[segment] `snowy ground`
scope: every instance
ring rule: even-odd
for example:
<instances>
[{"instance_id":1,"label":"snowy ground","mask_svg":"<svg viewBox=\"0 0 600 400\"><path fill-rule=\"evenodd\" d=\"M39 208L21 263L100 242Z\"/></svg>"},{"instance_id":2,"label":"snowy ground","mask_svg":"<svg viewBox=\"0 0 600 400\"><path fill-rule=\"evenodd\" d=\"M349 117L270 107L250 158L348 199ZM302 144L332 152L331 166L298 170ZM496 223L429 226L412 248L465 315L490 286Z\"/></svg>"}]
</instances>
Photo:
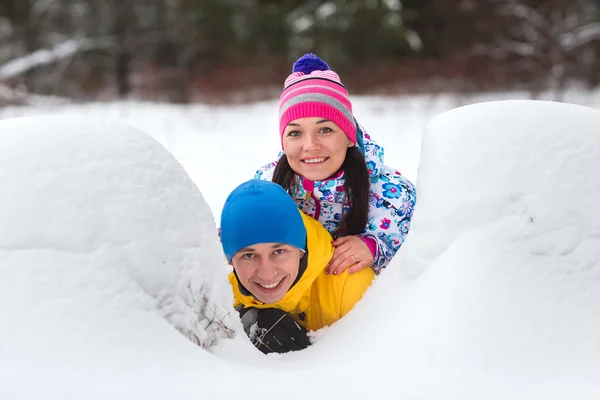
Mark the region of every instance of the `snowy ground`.
<instances>
[{"instance_id":1,"label":"snowy ground","mask_svg":"<svg viewBox=\"0 0 600 400\"><path fill-rule=\"evenodd\" d=\"M419 183L419 201L412 232L397 258L348 317L318 334L315 346L297 354L266 357L254 350L242 334L233 339L211 319L212 315L234 330L239 326L227 314L226 270L213 229L227 193L278 153L275 101L235 107L175 106L134 103L96 104L55 108L15 108L0 110L0 119L23 115L62 114L71 117L0 121L0 374L0 399L212 398L459 398L600 398L600 213L596 208L600 201L600 112L588 108L545 102L497 102L465 107L433 117L463 103L523 96L503 94L461 101L448 96L394 99L357 98L354 111L375 139L386 147L386 161ZM573 92L566 100L600 109L600 96ZM122 120L154 136L174 157L137 130L105 122L108 118ZM222 337L208 352L191 341L208 342ZM199 291L211 299L203 310Z\"/></svg>"},{"instance_id":2,"label":"snowy ground","mask_svg":"<svg viewBox=\"0 0 600 400\"><path fill-rule=\"evenodd\" d=\"M218 221L222 206L228 193L242 181L253 176L258 167L276 158L279 150L279 142L277 136L277 102L272 101L234 107L197 105L186 106L133 102L95 103L51 108L42 106L25 108L19 107L0 109L0 119L26 115L55 114L115 119L132 125L151 135L162 144L177 158L200 189ZM385 146L385 161L416 182L422 134L427 121L441 112L463 105L483 101L528 98L526 93L512 92L482 95L468 98L442 94L434 96L420 96L393 98L369 97L356 97L353 102L356 116L376 141ZM566 102L600 108L600 91L590 93L571 90L566 96Z\"/></svg>"}]
</instances>

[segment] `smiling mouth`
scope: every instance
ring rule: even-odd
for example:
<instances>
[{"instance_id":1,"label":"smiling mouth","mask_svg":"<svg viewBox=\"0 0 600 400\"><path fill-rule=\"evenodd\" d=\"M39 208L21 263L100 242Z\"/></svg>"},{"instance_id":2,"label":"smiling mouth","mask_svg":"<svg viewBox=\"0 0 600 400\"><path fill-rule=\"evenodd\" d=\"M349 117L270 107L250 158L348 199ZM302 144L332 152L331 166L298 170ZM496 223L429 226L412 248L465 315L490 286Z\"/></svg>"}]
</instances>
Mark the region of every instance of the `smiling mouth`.
<instances>
[{"instance_id":1,"label":"smiling mouth","mask_svg":"<svg viewBox=\"0 0 600 400\"><path fill-rule=\"evenodd\" d=\"M271 292L276 291L280 288L282 283L285 279L286 278L281 278L280 280L270 284L264 284L256 282L254 282L262 291L267 292Z\"/></svg>"},{"instance_id":2,"label":"smiling mouth","mask_svg":"<svg viewBox=\"0 0 600 400\"><path fill-rule=\"evenodd\" d=\"M330 158L328 157L320 157L318 158L312 158L302 159L301 162L305 164L312 165L316 165L321 164L328 160Z\"/></svg>"}]
</instances>

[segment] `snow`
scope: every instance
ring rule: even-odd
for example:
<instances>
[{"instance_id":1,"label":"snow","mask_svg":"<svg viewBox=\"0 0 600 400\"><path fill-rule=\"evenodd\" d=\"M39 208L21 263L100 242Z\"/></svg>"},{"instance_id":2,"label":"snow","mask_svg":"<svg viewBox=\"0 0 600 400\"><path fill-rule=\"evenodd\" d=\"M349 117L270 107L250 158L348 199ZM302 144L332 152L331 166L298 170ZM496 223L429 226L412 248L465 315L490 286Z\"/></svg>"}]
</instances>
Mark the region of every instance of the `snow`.
<instances>
[{"instance_id":1,"label":"snow","mask_svg":"<svg viewBox=\"0 0 600 400\"><path fill-rule=\"evenodd\" d=\"M0 110L0 118L48 114L103 119L108 118L125 122L151 135L173 154L200 189L217 222L220 218L220 212L228 194L242 181L251 178L259 167L276 159L280 150L280 141L274 139L273 132L277 132L277 102L269 101L234 107L222 107L201 105L183 106L135 102L124 102L75 105L51 108L41 107L17 107ZM428 119L440 111L452 108L456 102L449 97L432 98L426 96L408 101L402 99L393 100L382 98L358 98L354 103L356 109L362 109L359 120L379 143L386 146L385 160L411 179L415 181L420 151L422 129Z\"/></svg>"},{"instance_id":2,"label":"snow","mask_svg":"<svg viewBox=\"0 0 600 400\"><path fill-rule=\"evenodd\" d=\"M220 321L234 325L226 316L231 297L225 289L226 270L222 255L202 250L207 247L215 249L219 246L213 218L199 191L180 165L160 144L146 134L127 126L87 118L33 117L0 121L0 136L0 222L0 312L3 328L0 334L0 368L3 378L0 387L1 398L24 398L47 385L63 385L54 379L76 375L85 380L92 371L102 372L114 363L122 368L144 367L145 361L159 364L153 349L190 347L192 354L197 347L184 336L207 346L229 333L219 325ZM32 370L49 377L40 381L41 387L29 387ZM45 398L60 398L65 392L50 391ZM209 296L212 300L205 305L202 296ZM208 324L214 316L219 323Z\"/></svg>"},{"instance_id":3,"label":"snow","mask_svg":"<svg viewBox=\"0 0 600 400\"><path fill-rule=\"evenodd\" d=\"M435 364L413 365L412 372L419 377L426 373L446 387L458 387L468 380L481 389L493 387L524 393L558 394L565 390L573 398L586 393L600 394L600 352L600 212L592 206L600 203L600 177L596 172L600 166L600 113L593 109L561 103L508 101L477 104L444 113L431 120L424 137L419 174L420 197L410 236L401 255L395 262L396 271L403 271L409 293L399 306L398 321L409 322L397 339L420 337L402 355L412 352L426 360L436 360Z\"/></svg>"},{"instance_id":4,"label":"snow","mask_svg":"<svg viewBox=\"0 0 600 400\"><path fill-rule=\"evenodd\" d=\"M456 108L454 101L442 96L436 99L358 98L354 105L361 122L386 149L387 162L418 182L419 197L412 230L398 256L350 314L334 326L315 333L315 346L294 354L263 356L247 341L229 305L230 295L224 276L228 273L214 229L227 193L278 153L275 102L267 102L229 108L200 106L182 107L136 103L97 104L50 109L20 108L2 110L2 118L51 112L62 116L0 120L0 347L0 399L241 398L453 398L599 398L600 390L600 212L593 207L600 203L600 143L598 110L575 105L538 101L493 101ZM219 324L210 324L197 313L216 312ZM146 133L108 119L125 121ZM199 292L211 299L205 305ZM198 336L205 347L194 344Z\"/></svg>"}]
</instances>

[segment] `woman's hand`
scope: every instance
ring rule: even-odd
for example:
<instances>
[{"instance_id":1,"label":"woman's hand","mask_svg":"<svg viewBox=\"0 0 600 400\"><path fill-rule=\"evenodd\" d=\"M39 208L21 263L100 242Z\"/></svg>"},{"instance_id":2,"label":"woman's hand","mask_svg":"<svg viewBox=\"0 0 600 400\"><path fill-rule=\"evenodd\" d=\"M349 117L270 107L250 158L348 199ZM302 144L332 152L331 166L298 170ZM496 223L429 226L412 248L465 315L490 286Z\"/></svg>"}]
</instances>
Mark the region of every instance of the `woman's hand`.
<instances>
[{"instance_id":1,"label":"woman's hand","mask_svg":"<svg viewBox=\"0 0 600 400\"><path fill-rule=\"evenodd\" d=\"M373 255L365 242L357 236L350 235L335 239L332 243L335 248L333 256L326 269L326 273L337 275L349 268L348 272L351 274L359 271L372 265L374 261Z\"/></svg>"}]
</instances>

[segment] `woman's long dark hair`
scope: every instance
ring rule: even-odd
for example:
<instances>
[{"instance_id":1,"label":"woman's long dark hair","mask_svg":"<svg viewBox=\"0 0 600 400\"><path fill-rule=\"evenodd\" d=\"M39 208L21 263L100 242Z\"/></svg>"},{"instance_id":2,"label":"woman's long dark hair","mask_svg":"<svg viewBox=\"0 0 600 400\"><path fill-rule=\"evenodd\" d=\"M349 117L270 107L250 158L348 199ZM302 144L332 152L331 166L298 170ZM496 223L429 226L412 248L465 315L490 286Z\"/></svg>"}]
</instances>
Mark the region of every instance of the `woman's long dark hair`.
<instances>
[{"instance_id":1,"label":"woman's long dark hair","mask_svg":"<svg viewBox=\"0 0 600 400\"><path fill-rule=\"evenodd\" d=\"M370 179L364 156L356 146L348 148L345 159L341 167L344 172L345 184L345 198L350 207L348 212L342 215L342 223L333 235L335 238L350 235L356 235L364 232L368 221ZM285 154L279 160L274 172L272 181L278 184L290 193L293 185L299 183L298 177L290 166Z\"/></svg>"}]
</instances>

